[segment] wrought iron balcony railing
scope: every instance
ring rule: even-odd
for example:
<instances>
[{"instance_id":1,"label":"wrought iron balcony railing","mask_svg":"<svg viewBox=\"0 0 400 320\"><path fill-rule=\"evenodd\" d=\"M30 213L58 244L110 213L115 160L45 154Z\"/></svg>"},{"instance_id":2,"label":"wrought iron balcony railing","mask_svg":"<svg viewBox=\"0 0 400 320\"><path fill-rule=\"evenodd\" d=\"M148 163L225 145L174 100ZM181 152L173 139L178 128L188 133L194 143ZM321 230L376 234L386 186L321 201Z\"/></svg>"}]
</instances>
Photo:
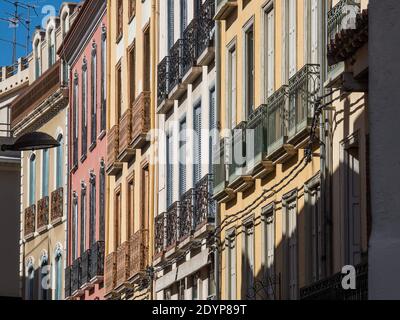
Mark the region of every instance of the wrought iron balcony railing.
<instances>
[{"instance_id":1,"label":"wrought iron balcony railing","mask_svg":"<svg viewBox=\"0 0 400 320\"><path fill-rule=\"evenodd\" d=\"M155 218L155 237L154 241L155 245L154 249L155 251L155 257L157 257L162 254L164 250L165 234L165 219L166 215L167 214L163 213L158 215Z\"/></svg>"},{"instance_id":2,"label":"wrought iron balcony railing","mask_svg":"<svg viewBox=\"0 0 400 320\"><path fill-rule=\"evenodd\" d=\"M51 197L51 223L54 224L61 220L63 216L63 206L64 190L62 187L52 192Z\"/></svg>"},{"instance_id":3,"label":"wrought iron balcony railing","mask_svg":"<svg viewBox=\"0 0 400 320\"><path fill-rule=\"evenodd\" d=\"M113 252L106 256L105 261L105 275L104 280L105 290L105 294L107 295L111 294L114 290L116 286L117 272L117 252Z\"/></svg>"},{"instance_id":4,"label":"wrought iron balcony railing","mask_svg":"<svg viewBox=\"0 0 400 320\"><path fill-rule=\"evenodd\" d=\"M182 68L182 75L185 75L190 69L192 67L196 66L197 63L198 53L199 21L197 18L194 18L186 28L183 33L183 42L182 40L183 45Z\"/></svg>"},{"instance_id":5,"label":"wrought iron balcony railing","mask_svg":"<svg viewBox=\"0 0 400 320\"><path fill-rule=\"evenodd\" d=\"M300 299L305 300L368 300L368 266L366 262L356 266L356 290L344 290L342 286L343 273L338 273L321 281L315 283L310 286L300 289Z\"/></svg>"},{"instance_id":6,"label":"wrought iron balcony railing","mask_svg":"<svg viewBox=\"0 0 400 320\"><path fill-rule=\"evenodd\" d=\"M64 286L65 294L65 298L71 297L72 295L71 284L72 270L72 266L68 266L65 270L65 282Z\"/></svg>"},{"instance_id":7,"label":"wrought iron balcony railing","mask_svg":"<svg viewBox=\"0 0 400 320\"><path fill-rule=\"evenodd\" d=\"M183 39L178 39L175 43L171 48L169 52L169 70L168 75L169 79L168 84L168 94L181 82L183 75L183 53L184 43Z\"/></svg>"},{"instance_id":8,"label":"wrought iron balcony railing","mask_svg":"<svg viewBox=\"0 0 400 320\"><path fill-rule=\"evenodd\" d=\"M122 169L122 165L121 164L118 160L119 148L119 125L114 125L110 130L107 135L107 173L110 175L115 175Z\"/></svg>"},{"instance_id":9,"label":"wrought iron balcony railing","mask_svg":"<svg viewBox=\"0 0 400 320\"><path fill-rule=\"evenodd\" d=\"M148 230L139 230L131 237L130 242L130 263L129 278L132 279L138 275L145 270L148 265L148 240L149 234Z\"/></svg>"},{"instance_id":10,"label":"wrought iron balcony railing","mask_svg":"<svg viewBox=\"0 0 400 320\"><path fill-rule=\"evenodd\" d=\"M38 209L38 217L37 226L38 230L44 228L48 226L49 222L49 196L48 198L47 196L40 200L39 200L37 205Z\"/></svg>"},{"instance_id":11,"label":"wrought iron balcony railing","mask_svg":"<svg viewBox=\"0 0 400 320\"><path fill-rule=\"evenodd\" d=\"M201 5L200 10L200 14L198 26L198 55L201 55L207 48L212 46L212 38L211 34L215 24L214 20L215 10L215 0L205 0Z\"/></svg>"},{"instance_id":12,"label":"wrought iron balcony railing","mask_svg":"<svg viewBox=\"0 0 400 320\"><path fill-rule=\"evenodd\" d=\"M117 250L117 261L116 286L117 288L122 286L128 281L130 270L129 272L130 256L129 258L130 250L130 243L128 242L124 242Z\"/></svg>"},{"instance_id":13,"label":"wrought iron balcony railing","mask_svg":"<svg viewBox=\"0 0 400 320\"><path fill-rule=\"evenodd\" d=\"M90 282L91 278L90 269L91 255L91 251L89 250L91 249L87 250L81 255L81 272L80 283L80 287L82 287L86 285Z\"/></svg>"},{"instance_id":14,"label":"wrought iron balcony railing","mask_svg":"<svg viewBox=\"0 0 400 320\"><path fill-rule=\"evenodd\" d=\"M179 223L178 232L178 239L180 242L191 236L193 228L193 216L195 208L194 206L195 202L195 189L191 189L181 196L180 201L179 220L178 218Z\"/></svg>"},{"instance_id":15,"label":"wrought iron balcony railing","mask_svg":"<svg viewBox=\"0 0 400 320\"><path fill-rule=\"evenodd\" d=\"M91 282L97 282L98 279L103 277L104 275L104 259L105 245L104 241L98 241L91 246L90 250L91 254L90 265L90 270Z\"/></svg>"},{"instance_id":16,"label":"wrought iron balcony railing","mask_svg":"<svg viewBox=\"0 0 400 320\"><path fill-rule=\"evenodd\" d=\"M24 231L25 237L28 237L34 234L35 230L35 226L36 210L36 205L33 205L25 209L25 216Z\"/></svg>"},{"instance_id":17,"label":"wrought iron balcony railing","mask_svg":"<svg viewBox=\"0 0 400 320\"><path fill-rule=\"evenodd\" d=\"M127 161L129 160L127 154L133 153L128 150L129 148L132 135L132 112L131 108L128 108L123 114L119 122L119 135L118 137L119 141L118 146L119 144L119 152L118 159L121 161Z\"/></svg>"},{"instance_id":18,"label":"wrought iron balcony railing","mask_svg":"<svg viewBox=\"0 0 400 320\"><path fill-rule=\"evenodd\" d=\"M307 64L289 80L289 120L288 136L289 140L297 136L311 125L314 109L313 101L314 102L320 86L320 69L319 65Z\"/></svg>"},{"instance_id":19,"label":"wrought iron balcony railing","mask_svg":"<svg viewBox=\"0 0 400 320\"><path fill-rule=\"evenodd\" d=\"M286 138L285 121L285 112L287 97L287 86L283 86L271 95L267 102L268 110L268 124L267 122L268 130L267 136L268 142L268 154L270 155L281 147L282 147L285 142Z\"/></svg>"},{"instance_id":20,"label":"wrought iron balcony railing","mask_svg":"<svg viewBox=\"0 0 400 320\"><path fill-rule=\"evenodd\" d=\"M194 225L194 230L197 231L205 225L209 223L214 223L215 219L216 209L216 203L213 197L213 175L209 174L201 179L196 185L195 192L195 202L194 219L193 217Z\"/></svg>"},{"instance_id":21,"label":"wrought iron balcony railing","mask_svg":"<svg viewBox=\"0 0 400 320\"><path fill-rule=\"evenodd\" d=\"M147 141L147 134L150 129L150 114L151 92L142 92L135 101L132 110L132 129L131 144L133 149L138 149L142 147Z\"/></svg>"},{"instance_id":22,"label":"wrought iron balcony railing","mask_svg":"<svg viewBox=\"0 0 400 320\"><path fill-rule=\"evenodd\" d=\"M360 0L340 0L328 13L328 40L334 39L336 34L345 29L354 28L356 23L355 19L356 15L360 12Z\"/></svg>"},{"instance_id":23,"label":"wrought iron balcony railing","mask_svg":"<svg viewBox=\"0 0 400 320\"><path fill-rule=\"evenodd\" d=\"M74 260L72 265L71 284L71 289L72 295L78 291L80 291L79 290L81 286L81 258L77 258L79 259Z\"/></svg>"},{"instance_id":24,"label":"wrought iron balcony railing","mask_svg":"<svg viewBox=\"0 0 400 320\"><path fill-rule=\"evenodd\" d=\"M166 56L158 65L157 71L158 79L158 83L157 87L158 87L157 93L158 105L159 105L167 98L169 91L170 86L169 85L169 78L170 60L169 56Z\"/></svg>"},{"instance_id":25,"label":"wrought iron balcony railing","mask_svg":"<svg viewBox=\"0 0 400 320\"><path fill-rule=\"evenodd\" d=\"M175 203L171 205L167 211L166 216L166 249L167 251L173 247L177 244L177 238L178 232L177 232L179 204L179 202L175 202Z\"/></svg>"}]
</instances>

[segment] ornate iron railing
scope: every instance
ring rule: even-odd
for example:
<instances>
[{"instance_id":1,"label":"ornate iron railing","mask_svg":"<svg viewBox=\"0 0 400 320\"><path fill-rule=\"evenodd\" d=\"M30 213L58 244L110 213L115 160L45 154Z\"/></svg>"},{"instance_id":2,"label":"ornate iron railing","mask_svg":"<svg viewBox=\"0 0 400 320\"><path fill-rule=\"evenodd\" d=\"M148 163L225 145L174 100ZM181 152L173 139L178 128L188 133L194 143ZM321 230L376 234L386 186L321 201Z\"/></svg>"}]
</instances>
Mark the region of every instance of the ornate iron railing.
<instances>
[{"instance_id":1,"label":"ornate iron railing","mask_svg":"<svg viewBox=\"0 0 400 320\"><path fill-rule=\"evenodd\" d=\"M155 256L159 255L163 252L164 248L165 232L165 217L166 215L167 214L163 213L158 215L155 218L155 241L154 239L155 245L155 249L154 247L155 252Z\"/></svg>"},{"instance_id":2,"label":"ornate iron railing","mask_svg":"<svg viewBox=\"0 0 400 320\"><path fill-rule=\"evenodd\" d=\"M104 274L104 261L105 245L104 241L98 241L91 246L90 250L91 254L90 265L90 272L91 280L94 278L98 277L102 277Z\"/></svg>"},{"instance_id":3,"label":"ornate iron railing","mask_svg":"<svg viewBox=\"0 0 400 320\"><path fill-rule=\"evenodd\" d=\"M90 282L91 278L90 269L91 255L91 251L89 250L91 249L87 250L81 255L81 278L80 285L82 286Z\"/></svg>"},{"instance_id":4,"label":"ornate iron railing","mask_svg":"<svg viewBox=\"0 0 400 320\"><path fill-rule=\"evenodd\" d=\"M271 95L267 102L268 110L268 125L267 123L268 131L267 135L268 143L268 152L269 154L275 151L283 145L285 138L286 133L285 126L285 110L287 98L287 86L283 86L276 91L273 95Z\"/></svg>"},{"instance_id":5,"label":"ornate iron railing","mask_svg":"<svg viewBox=\"0 0 400 320\"><path fill-rule=\"evenodd\" d=\"M65 282L64 286L65 292L65 297L67 298L71 296L72 294L71 288L71 284L72 266L68 266L65 270Z\"/></svg>"},{"instance_id":6,"label":"ornate iron railing","mask_svg":"<svg viewBox=\"0 0 400 320\"><path fill-rule=\"evenodd\" d=\"M124 113L121 118L119 122L119 154L123 154L126 151L130 144L132 135L132 112L131 108L128 108Z\"/></svg>"},{"instance_id":7,"label":"ornate iron railing","mask_svg":"<svg viewBox=\"0 0 400 320\"><path fill-rule=\"evenodd\" d=\"M236 128L232 130L231 147L232 152L230 161L229 170L229 181L230 183L238 177L242 175L246 167L246 132L247 122L241 122Z\"/></svg>"},{"instance_id":8,"label":"ornate iron railing","mask_svg":"<svg viewBox=\"0 0 400 320\"><path fill-rule=\"evenodd\" d=\"M129 254L129 242L124 242L117 250L117 262L116 287L119 287L123 285L129 278L129 265L130 261Z\"/></svg>"},{"instance_id":9,"label":"ornate iron railing","mask_svg":"<svg viewBox=\"0 0 400 320\"><path fill-rule=\"evenodd\" d=\"M248 135L247 138L252 138L251 141L246 141L246 151L247 161L249 166L253 166L258 163L262 161L267 155L268 149L268 141L267 143L268 135L268 110L267 105L263 104L256 109L249 117L247 123L247 131Z\"/></svg>"},{"instance_id":10,"label":"ornate iron railing","mask_svg":"<svg viewBox=\"0 0 400 320\"><path fill-rule=\"evenodd\" d=\"M211 33L215 23L213 18L215 14L215 0L207 0L201 4L200 10L200 14L198 28L198 55L201 55L202 52L209 47L212 46L212 38Z\"/></svg>"},{"instance_id":11,"label":"ornate iron railing","mask_svg":"<svg viewBox=\"0 0 400 320\"><path fill-rule=\"evenodd\" d=\"M32 235L35 231L35 223L36 209L36 205L33 205L25 209L25 216L24 231L25 237Z\"/></svg>"},{"instance_id":12,"label":"ornate iron railing","mask_svg":"<svg viewBox=\"0 0 400 320\"><path fill-rule=\"evenodd\" d=\"M81 283L81 258L79 258L74 261L73 262L72 266L71 283L71 288L72 294L80 289Z\"/></svg>"},{"instance_id":13,"label":"ornate iron railing","mask_svg":"<svg viewBox=\"0 0 400 320\"><path fill-rule=\"evenodd\" d=\"M169 56L167 56L163 58L163 60L158 64L157 71L158 79L157 90L158 88L157 93L158 105L159 105L167 98L169 91L169 78L170 60Z\"/></svg>"},{"instance_id":14,"label":"ornate iron railing","mask_svg":"<svg viewBox=\"0 0 400 320\"><path fill-rule=\"evenodd\" d=\"M194 229L197 230L204 226L204 225L208 223L212 223L215 221L216 207L216 203L212 196L213 196L213 175L209 174L201 179L196 185L195 192L195 199L194 224Z\"/></svg>"},{"instance_id":15,"label":"ornate iron railing","mask_svg":"<svg viewBox=\"0 0 400 320\"><path fill-rule=\"evenodd\" d=\"M198 41L199 31L198 33L199 20L195 17L191 22L186 28L183 33L183 45L182 68L182 73L183 75L187 73L191 67L195 66L197 62L198 54Z\"/></svg>"},{"instance_id":16,"label":"ornate iron railing","mask_svg":"<svg viewBox=\"0 0 400 320\"><path fill-rule=\"evenodd\" d=\"M190 236L193 228L193 216L194 212L195 194L195 189L191 189L181 196L180 201L179 219L178 236L178 241L182 241Z\"/></svg>"},{"instance_id":17,"label":"ornate iron railing","mask_svg":"<svg viewBox=\"0 0 400 320\"><path fill-rule=\"evenodd\" d=\"M106 295L111 293L114 289L116 285L117 270L116 267L117 263L116 259L117 259L117 252L113 252L106 256L105 261L105 276L104 281L105 291Z\"/></svg>"},{"instance_id":18,"label":"ornate iron railing","mask_svg":"<svg viewBox=\"0 0 400 320\"><path fill-rule=\"evenodd\" d=\"M174 87L179 84L183 76L183 47L184 42L183 39L178 39L175 43L171 48L169 54L169 71L168 75L169 79L168 86L168 93L170 93Z\"/></svg>"},{"instance_id":19,"label":"ornate iron railing","mask_svg":"<svg viewBox=\"0 0 400 320\"><path fill-rule=\"evenodd\" d=\"M147 134L150 129L150 111L151 93L146 91L141 93L135 101L132 110L132 137L131 135L132 147L135 149L139 148L146 142Z\"/></svg>"},{"instance_id":20,"label":"ornate iron railing","mask_svg":"<svg viewBox=\"0 0 400 320\"><path fill-rule=\"evenodd\" d=\"M289 121L288 135L289 139L295 136L309 126L311 123L313 115L313 102L315 101L320 85L320 69L319 65L311 64L307 64L289 80L289 106L288 123Z\"/></svg>"},{"instance_id":21,"label":"ornate iron railing","mask_svg":"<svg viewBox=\"0 0 400 320\"><path fill-rule=\"evenodd\" d=\"M343 275L342 273L338 273L321 281L316 282L310 286L300 289L300 299L305 300L368 300L368 267L366 262L356 266L356 290L351 289L347 290L343 289L342 283Z\"/></svg>"},{"instance_id":22,"label":"ornate iron railing","mask_svg":"<svg viewBox=\"0 0 400 320\"><path fill-rule=\"evenodd\" d=\"M148 265L148 237L149 235L148 230L139 230L131 237L130 242L130 263L129 278L133 278L141 272L145 270Z\"/></svg>"},{"instance_id":23,"label":"ornate iron railing","mask_svg":"<svg viewBox=\"0 0 400 320\"><path fill-rule=\"evenodd\" d=\"M179 202L175 202L175 203L171 205L167 211L166 216L166 246L167 250L173 247L177 244L177 237L178 233L177 226L178 220Z\"/></svg>"},{"instance_id":24,"label":"ornate iron railing","mask_svg":"<svg viewBox=\"0 0 400 320\"><path fill-rule=\"evenodd\" d=\"M51 222L53 223L62 218L63 216L63 200L64 192L63 187L62 187L52 192L51 197Z\"/></svg>"},{"instance_id":25,"label":"ornate iron railing","mask_svg":"<svg viewBox=\"0 0 400 320\"><path fill-rule=\"evenodd\" d=\"M49 196L48 198L47 196L40 200L39 200L37 205L38 207L38 215L37 228L40 229L47 226L49 223Z\"/></svg>"},{"instance_id":26,"label":"ornate iron railing","mask_svg":"<svg viewBox=\"0 0 400 320\"><path fill-rule=\"evenodd\" d=\"M340 0L328 13L328 40L334 39L335 35L342 30L351 28L356 25L356 16L360 11L360 0Z\"/></svg>"}]
</instances>

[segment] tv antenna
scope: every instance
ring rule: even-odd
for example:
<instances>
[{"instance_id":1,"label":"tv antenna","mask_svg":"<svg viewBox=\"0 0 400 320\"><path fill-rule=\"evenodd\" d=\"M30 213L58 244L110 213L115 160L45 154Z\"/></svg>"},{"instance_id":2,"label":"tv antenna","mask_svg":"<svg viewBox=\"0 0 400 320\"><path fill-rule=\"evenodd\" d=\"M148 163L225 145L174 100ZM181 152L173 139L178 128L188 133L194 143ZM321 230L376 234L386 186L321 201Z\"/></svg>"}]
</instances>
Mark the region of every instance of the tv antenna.
<instances>
[{"instance_id":1,"label":"tv antenna","mask_svg":"<svg viewBox=\"0 0 400 320\"><path fill-rule=\"evenodd\" d=\"M20 1L1 0L8 3L12 5L14 9L13 13L9 13L10 17L6 18L0 18L1 22L2 21L8 22L10 27L14 28L13 35L13 40L11 41L12 45L12 63L14 66L17 62L17 46L20 46L17 41L17 29L20 24L24 26L27 31L26 44L25 49L26 47L26 55L28 55L30 46L29 46L31 39L31 11L34 11L36 18L38 15L36 10L37 6L28 3L24 3ZM21 8L28 12L27 13L26 18L19 14Z\"/></svg>"}]
</instances>

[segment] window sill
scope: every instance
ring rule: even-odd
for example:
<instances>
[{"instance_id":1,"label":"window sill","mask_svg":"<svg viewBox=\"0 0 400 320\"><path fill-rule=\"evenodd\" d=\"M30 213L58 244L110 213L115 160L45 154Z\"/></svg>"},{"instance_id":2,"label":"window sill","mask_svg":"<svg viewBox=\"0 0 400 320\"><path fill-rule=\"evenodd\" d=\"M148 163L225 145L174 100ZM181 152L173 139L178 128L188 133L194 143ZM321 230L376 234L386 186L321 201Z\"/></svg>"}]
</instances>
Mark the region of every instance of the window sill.
<instances>
[{"instance_id":1,"label":"window sill","mask_svg":"<svg viewBox=\"0 0 400 320\"><path fill-rule=\"evenodd\" d=\"M98 140L101 140L99 141L103 140L103 139L106 135L106 130L102 130L99 135L98 138Z\"/></svg>"}]
</instances>

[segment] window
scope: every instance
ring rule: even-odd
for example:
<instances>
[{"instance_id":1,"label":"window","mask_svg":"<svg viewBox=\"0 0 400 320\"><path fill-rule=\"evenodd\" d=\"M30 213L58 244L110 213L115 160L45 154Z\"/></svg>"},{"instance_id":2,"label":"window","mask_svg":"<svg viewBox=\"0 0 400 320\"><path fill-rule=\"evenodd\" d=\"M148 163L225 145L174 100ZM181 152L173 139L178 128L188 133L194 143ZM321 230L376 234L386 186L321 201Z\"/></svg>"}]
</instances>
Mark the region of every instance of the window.
<instances>
[{"instance_id":1,"label":"window","mask_svg":"<svg viewBox=\"0 0 400 320\"><path fill-rule=\"evenodd\" d=\"M90 227L89 240L90 246L94 245L96 241L96 189L96 177L93 171L90 175L90 203L89 207L90 211Z\"/></svg>"},{"instance_id":2,"label":"window","mask_svg":"<svg viewBox=\"0 0 400 320\"><path fill-rule=\"evenodd\" d=\"M127 222L128 234L129 238L133 235L135 231L134 226L134 209L135 201L134 203L135 189L135 185L133 176L129 179L128 184L128 224Z\"/></svg>"},{"instance_id":3,"label":"window","mask_svg":"<svg viewBox=\"0 0 400 320\"><path fill-rule=\"evenodd\" d=\"M32 154L29 160L29 206L31 206L35 204L36 200L36 194L35 196L36 190L36 158L35 154Z\"/></svg>"},{"instance_id":4,"label":"window","mask_svg":"<svg viewBox=\"0 0 400 320\"><path fill-rule=\"evenodd\" d=\"M253 113L254 109L254 34L253 25L252 25L246 29L245 34L245 93L246 113L246 117Z\"/></svg>"},{"instance_id":5,"label":"window","mask_svg":"<svg viewBox=\"0 0 400 320\"><path fill-rule=\"evenodd\" d=\"M63 185L63 167L64 163L63 152L63 138L62 134L60 134L57 139L58 143L60 144L56 149L56 188L58 189L62 187Z\"/></svg>"},{"instance_id":6,"label":"window","mask_svg":"<svg viewBox=\"0 0 400 320\"><path fill-rule=\"evenodd\" d=\"M122 114L122 103L123 105L122 98L122 76L121 63L119 63L116 70L117 82L116 80L117 90L116 99L117 99L116 103L117 107L117 118L118 124Z\"/></svg>"},{"instance_id":7,"label":"window","mask_svg":"<svg viewBox=\"0 0 400 320\"><path fill-rule=\"evenodd\" d=\"M167 289L165 289L164 292L164 300L171 300L171 289L169 288Z\"/></svg>"},{"instance_id":8,"label":"window","mask_svg":"<svg viewBox=\"0 0 400 320\"><path fill-rule=\"evenodd\" d=\"M201 173L202 154L201 150L202 146L202 141L201 132L202 126L202 122L201 101L195 105L194 110L193 118L194 121L193 128L195 136L194 137L194 156L193 167L194 165L193 171L194 185L200 181L202 172Z\"/></svg>"},{"instance_id":9,"label":"window","mask_svg":"<svg viewBox=\"0 0 400 320\"><path fill-rule=\"evenodd\" d=\"M105 164L103 158L100 162L100 181L99 200L100 204L99 209L99 240L104 242L105 238Z\"/></svg>"},{"instance_id":10,"label":"window","mask_svg":"<svg viewBox=\"0 0 400 320\"><path fill-rule=\"evenodd\" d=\"M34 48L35 64L35 79L37 79L40 77L41 73L41 66L40 49L40 42L36 40Z\"/></svg>"},{"instance_id":11,"label":"window","mask_svg":"<svg viewBox=\"0 0 400 320\"><path fill-rule=\"evenodd\" d=\"M194 11L193 9L194 15L192 16L197 17L199 15L202 3L202 0L194 0Z\"/></svg>"},{"instance_id":12,"label":"window","mask_svg":"<svg viewBox=\"0 0 400 320\"><path fill-rule=\"evenodd\" d=\"M106 75L106 57L107 53L106 34L106 29L104 25L102 27L101 54L101 131L105 131L106 129L106 84L107 80Z\"/></svg>"},{"instance_id":13,"label":"window","mask_svg":"<svg viewBox=\"0 0 400 320\"><path fill-rule=\"evenodd\" d=\"M71 234L72 244L71 248L72 252L72 256L73 260L77 259L78 255L78 196L75 191L74 193L73 191L73 198L72 202L73 206L72 211L72 236Z\"/></svg>"},{"instance_id":14,"label":"window","mask_svg":"<svg viewBox=\"0 0 400 320\"><path fill-rule=\"evenodd\" d=\"M180 160L179 165L179 191L181 197L186 191L186 137L186 132L187 128L186 119L185 119L181 121L180 126L180 149L179 156Z\"/></svg>"},{"instance_id":15,"label":"window","mask_svg":"<svg viewBox=\"0 0 400 320\"><path fill-rule=\"evenodd\" d=\"M266 64L265 62L266 68L266 72L265 76L266 82L265 90L266 94L266 97L270 97L274 93L275 89L275 32L275 28L274 23L275 25L274 8L270 6L265 12L265 20L264 24L265 28L265 34L266 38L265 42L266 48Z\"/></svg>"},{"instance_id":16,"label":"window","mask_svg":"<svg viewBox=\"0 0 400 320\"><path fill-rule=\"evenodd\" d=\"M237 70L236 51L236 47L232 45L228 52L228 108L227 112L228 116L227 123L228 128L233 129L236 125L236 113L237 91L236 92L237 84Z\"/></svg>"},{"instance_id":17,"label":"window","mask_svg":"<svg viewBox=\"0 0 400 320\"><path fill-rule=\"evenodd\" d=\"M87 228L86 221L86 187L83 183L82 185L81 194L81 214L80 239L80 255L81 255L85 252L86 248L86 226Z\"/></svg>"},{"instance_id":18,"label":"window","mask_svg":"<svg viewBox=\"0 0 400 320\"><path fill-rule=\"evenodd\" d=\"M243 279L245 282L245 294L244 299L248 299L252 298L253 293L252 291L254 287L254 226L253 222L252 222L245 225L244 230L244 252L243 259L244 257L243 266L244 266L243 271Z\"/></svg>"},{"instance_id":19,"label":"window","mask_svg":"<svg viewBox=\"0 0 400 320\"><path fill-rule=\"evenodd\" d=\"M131 19L135 16L136 10L136 0L130 0L128 1L129 5L129 18Z\"/></svg>"},{"instance_id":20,"label":"window","mask_svg":"<svg viewBox=\"0 0 400 320\"><path fill-rule=\"evenodd\" d=\"M42 151L42 197L47 197L49 194L49 151L50 150L46 149Z\"/></svg>"},{"instance_id":21,"label":"window","mask_svg":"<svg viewBox=\"0 0 400 320\"><path fill-rule=\"evenodd\" d=\"M146 166L142 169L142 200L141 217L140 221L142 230L148 230L148 225L149 207L149 203L150 199L149 196L150 192L149 177L149 168L150 167Z\"/></svg>"},{"instance_id":22,"label":"window","mask_svg":"<svg viewBox=\"0 0 400 320\"><path fill-rule=\"evenodd\" d=\"M42 259L40 267L40 272L39 291L40 295L39 295L41 300L49 300L49 271L48 260L47 256L43 256Z\"/></svg>"},{"instance_id":23,"label":"window","mask_svg":"<svg viewBox=\"0 0 400 320\"><path fill-rule=\"evenodd\" d=\"M187 12L187 0L180 0L180 24L181 22L180 28L180 32L181 38L183 38L183 34L187 26L187 19L188 21Z\"/></svg>"},{"instance_id":24,"label":"window","mask_svg":"<svg viewBox=\"0 0 400 320\"><path fill-rule=\"evenodd\" d=\"M216 96L215 87L213 87L209 92L209 125L210 133L211 133L209 137L209 172L213 171L212 163L213 165L213 156L216 151L215 149L214 151L214 146L216 146L219 140L219 137L217 125L216 108Z\"/></svg>"},{"instance_id":25,"label":"window","mask_svg":"<svg viewBox=\"0 0 400 320\"><path fill-rule=\"evenodd\" d=\"M167 37L168 45L168 49L170 49L174 44L174 0L167 0L167 11L168 15L167 19L168 23L168 33Z\"/></svg>"},{"instance_id":26,"label":"window","mask_svg":"<svg viewBox=\"0 0 400 320\"><path fill-rule=\"evenodd\" d=\"M115 193L115 222L114 226L115 230L114 229L114 234L115 248L119 248L122 242L121 232L122 218L122 212L121 203L122 205L121 198L121 189L119 186Z\"/></svg>"},{"instance_id":27,"label":"window","mask_svg":"<svg viewBox=\"0 0 400 320\"><path fill-rule=\"evenodd\" d=\"M173 202L173 156L174 152L173 147L173 136L171 135L167 137L167 191L166 189L167 195L167 208L171 206Z\"/></svg>"},{"instance_id":28,"label":"window","mask_svg":"<svg viewBox=\"0 0 400 320\"><path fill-rule=\"evenodd\" d=\"M296 44L297 39L296 30L297 16L296 12L297 8L296 0L289 0L289 44L288 48L289 60L289 78L293 76L296 73L297 69L297 42Z\"/></svg>"},{"instance_id":29,"label":"window","mask_svg":"<svg viewBox=\"0 0 400 320\"><path fill-rule=\"evenodd\" d=\"M270 206L265 209L263 213L264 225L264 268L265 268L263 281L267 286L267 292L268 299L275 299L275 236L275 226L274 207Z\"/></svg>"},{"instance_id":30,"label":"window","mask_svg":"<svg viewBox=\"0 0 400 320\"><path fill-rule=\"evenodd\" d=\"M198 287L199 278L197 274L196 274L192 276L192 300L199 300L199 285Z\"/></svg>"},{"instance_id":31,"label":"window","mask_svg":"<svg viewBox=\"0 0 400 320\"><path fill-rule=\"evenodd\" d=\"M231 232L226 238L226 254L227 276L227 300L236 300L236 236L234 232Z\"/></svg>"},{"instance_id":32,"label":"window","mask_svg":"<svg viewBox=\"0 0 400 320\"><path fill-rule=\"evenodd\" d=\"M144 56L143 71L143 90L146 91L150 91L151 66L151 62L150 57L151 57L150 38L150 27L148 27L144 30L143 51Z\"/></svg>"},{"instance_id":33,"label":"window","mask_svg":"<svg viewBox=\"0 0 400 320\"><path fill-rule=\"evenodd\" d=\"M27 300L34 300L34 293L35 287L34 289L35 283L35 271L33 265L29 265L27 268L28 272L27 270L26 290L26 294Z\"/></svg>"},{"instance_id":34,"label":"window","mask_svg":"<svg viewBox=\"0 0 400 320\"><path fill-rule=\"evenodd\" d=\"M56 253L55 262L55 288L55 299L58 300L62 300L62 290L63 276L62 274L63 270L62 259L62 255L59 251L59 253Z\"/></svg>"},{"instance_id":35,"label":"window","mask_svg":"<svg viewBox=\"0 0 400 320\"><path fill-rule=\"evenodd\" d=\"M216 295L216 291L215 274L213 266L215 264L211 264L209 267L209 274L208 291L208 297L212 297Z\"/></svg>"},{"instance_id":36,"label":"window","mask_svg":"<svg viewBox=\"0 0 400 320\"><path fill-rule=\"evenodd\" d=\"M86 156L87 152L87 125L88 127L87 120L87 63L85 58L84 60L82 70L82 121L81 125L82 135L82 141L81 145L82 149L81 152L82 158L82 162Z\"/></svg>"},{"instance_id":37,"label":"window","mask_svg":"<svg viewBox=\"0 0 400 320\"><path fill-rule=\"evenodd\" d=\"M294 300L298 299L298 272L297 268L298 264L297 231L297 192L294 192L284 198L284 220L285 258L285 267L286 265L285 275L286 291L287 299Z\"/></svg>"},{"instance_id":38,"label":"window","mask_svg":"<svg viewBox=\"0 0 400 320\"><path fill-rule=\"evenodd\" d=\"M311 17L310 28L312 30L309 30L310 37L309 44L310 45L309 52L309 62L313 64L318 64L319 59L318 38L318 34L319 26L318 22L319 10L318 0L311 0L311 8L310 19Z\"/></svg>"},{"instance_id":39,"label":"window","mask_svg":"<svg viewBox=\"0 0 400 320\"><path fill-rule=\"evenodd\" d=\"M79 145L78 147L79 127L79 108L78 99L79 81L77 73L75 73L73 91L73 125L72 123L73 129L73 159L74 167L75 169L78 165L78 151Z\"/></svg>"},{"instance_id":40,"label":"window","mask_svg":"<svg viewBox=\"0 0 400 320\"><path fill-rule=\"evenodd\" d=\"M92 47L91 70L91 145L95 144L97 136L97 47L95 43L93 43Z\"/></svg>"},{"instance_id":41,"label":"window","mask_svg":"<svg viewBox=\"0 0 400 320\"><path fill-rule=\"evenodd\" d=\"M62 18L62 37L64 38L69 29L69 17L68 13L65 13Z\"/></svg>"},{"instance_id":42,"label":"window","mask_svg":"<svg viewBox=\"0 0 400 320\"><path fill-rule=\"evenodd\" d=\"M178 286L179 284L179 289L178 293L179 295L178 300L182 301L185 300L185 279L181 279L183 280L180 280Z\"/></svg>"},{"instance_id":43,"label":"window","mask_svg":"<svg viewBox=\"0 0 400 320\"><path fill-rule=\"evenodd\" d=\"M136 80L136 52L135 43L134 43L131 48L129 52L129 79L130 77L129 85L129 89L130 103L131 107L132 107L136 97L136 92L135 94L136 86L135 88Z\"/></svg>"},{"instance_id":44,"label":"window","mask_svg":"<svg viewBox=\"0 0 400 320\"><path fill-rule=\"evenodd\" d=\"M121 0L117 0L117 42L122 38L123 32L123 1Z\"/></svg>"},{"instance_id":45,"label":"window","mask_svg":"<svg viewBox=\"0 0 400 320\"><path fill-rule=\"evenodd\" d=\"M50 29L48 36L48 45L49 55L48 59L49 63L49 68L54 65L56 58L55 40L56 42L55 31L53 27L52 29Z\"/></svg>"}]
</instances>

